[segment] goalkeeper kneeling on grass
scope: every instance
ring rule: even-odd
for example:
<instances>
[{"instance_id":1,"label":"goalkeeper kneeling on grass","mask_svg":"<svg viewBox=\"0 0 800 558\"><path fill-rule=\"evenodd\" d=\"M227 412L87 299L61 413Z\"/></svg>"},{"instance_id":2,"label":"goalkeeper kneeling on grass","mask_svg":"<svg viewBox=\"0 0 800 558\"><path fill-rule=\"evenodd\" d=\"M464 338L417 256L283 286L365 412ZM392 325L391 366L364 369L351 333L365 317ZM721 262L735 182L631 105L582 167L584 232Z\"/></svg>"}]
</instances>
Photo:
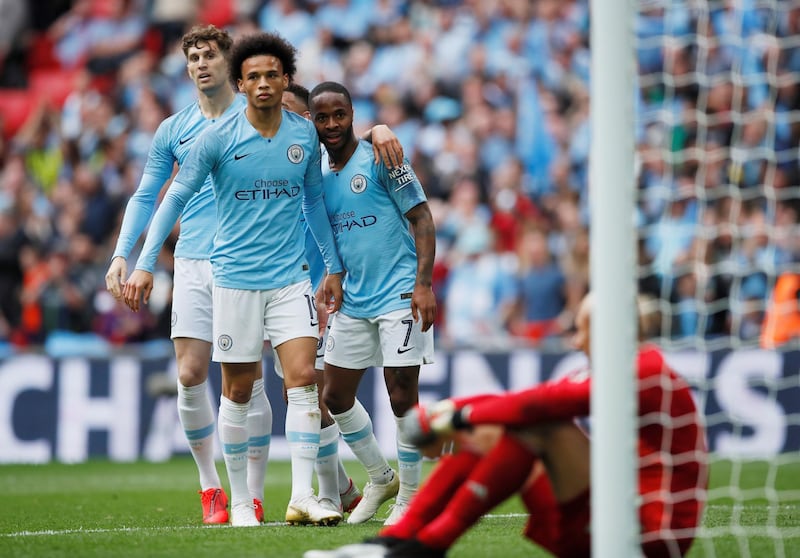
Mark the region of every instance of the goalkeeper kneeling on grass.
<instances>
[{"instance_id":1,"label":"goalkeeper kneeling on grass","mask_svg":"<svg viewBox=\"0 0 800 558\"><path fill-rule=\"evenodd\" d=\"M575 420L589 415L591 377L588 369L584 369L520 392L445 400L409 411L417 418L407 432L429 457L437 455L445 441L455 439L458 450L442 457L398 524L383 528L374 539L330 551L308 551L304 558L443 557L456 540L491 509L518 491L530 514L524 536L559 557L590 557L590 438ZM637 356L639 484L642 552L648 557L678 557L687 554L701 517L707 486L707 447L701 419L686 382L668 367L657 347L642 345ZM590 356L590 333L591 295L586 296L576 317L575 347Z\"/></svg>"}]
</instances>

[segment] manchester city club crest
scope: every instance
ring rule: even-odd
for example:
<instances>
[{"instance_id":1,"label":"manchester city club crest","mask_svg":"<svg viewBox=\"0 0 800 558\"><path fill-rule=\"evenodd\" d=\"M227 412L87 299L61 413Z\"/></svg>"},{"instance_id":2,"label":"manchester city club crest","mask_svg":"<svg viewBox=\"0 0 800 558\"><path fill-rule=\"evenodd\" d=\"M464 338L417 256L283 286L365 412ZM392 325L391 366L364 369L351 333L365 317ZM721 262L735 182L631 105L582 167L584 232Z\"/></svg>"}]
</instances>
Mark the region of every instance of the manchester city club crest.
<instances>
[{"instance_id":1,"label":"manchester city club crest","mask_svg":"<svg viewBox=\"0 0 800 558\"><path fill-rule=\"evenodd\" d=\"M233 343L231 338L228 334L224 334L219 336L217 343L218 348L223 351L227 351L231 349Z\"/></svg>"},{"instance_id":2,"label":"manchester city club crest","mask_svg":"<svg viewBox=\"0 0 800 558\"><path fill-rule=\"evenodd\" d=\"M287 153L288 158L292 163L297 164L303 161L304 157L304 152L303 147L297 144L293 144L288 148Z\"/></svg>"},{"instance_id":3,"label":"manchester city club crest","mask_svg":"<svg viewBox=\"0 0 800 558\"><path fill-rule=\"evenodd\" d=\"M367 181L364 175L358 174L353 176L350 183L350 187L353 192L357 194L361 193L365 190L367 185Z\"/></svg>"}]
</instances>

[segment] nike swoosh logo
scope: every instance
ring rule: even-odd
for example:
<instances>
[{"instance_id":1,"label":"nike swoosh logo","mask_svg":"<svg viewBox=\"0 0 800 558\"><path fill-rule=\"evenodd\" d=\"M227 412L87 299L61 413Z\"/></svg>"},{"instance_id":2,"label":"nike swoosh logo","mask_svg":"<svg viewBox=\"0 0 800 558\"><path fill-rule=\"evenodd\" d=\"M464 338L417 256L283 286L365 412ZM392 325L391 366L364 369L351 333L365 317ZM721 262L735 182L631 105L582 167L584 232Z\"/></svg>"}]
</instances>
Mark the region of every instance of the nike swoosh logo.
<instances>
[{"instance_id":1,"label":"nike swoosh logo","mask_svg":"<svg viewBox=\"0 0 800 558\"><path fill-rule=\"evenodd\" d=\"M192 140L193 138L193 136L187 138L179 140L179 145L182 145Z\"/></svg>"},{"instance_id":2,"label":"nike swoosh logo","mask_svg":"<svg viewBox=\"0 0 800 558\"><path fill-rule=\"evenodd\" d=\"M240 155L235 155L234 158L237 161L241 159L250 155L250 153L246 153L248 154Z\"/></svg>"},{"instance_id":3,"label":"nike swoosh logo","mask_svg":"<svg viewBox=\"0 0 800 558\"><path fill-rule=\"evenodd\" d=\"M402 354L414 349L413 345L412 347L402 348L398 348L397 350L397 354Z\"/></svg>"}]
</instances>

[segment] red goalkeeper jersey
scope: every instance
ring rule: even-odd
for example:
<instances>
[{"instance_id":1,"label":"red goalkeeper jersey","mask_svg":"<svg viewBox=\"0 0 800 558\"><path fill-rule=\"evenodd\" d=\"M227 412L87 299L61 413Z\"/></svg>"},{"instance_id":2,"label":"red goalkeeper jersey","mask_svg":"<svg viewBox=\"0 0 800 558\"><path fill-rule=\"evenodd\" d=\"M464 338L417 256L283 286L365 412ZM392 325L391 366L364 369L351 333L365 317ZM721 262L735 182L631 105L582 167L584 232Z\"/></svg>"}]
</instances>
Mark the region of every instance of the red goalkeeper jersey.
<instances>
[{"instance_id":1,"label":"red goalkeeper jersey","mask_svg":"<svg viewBox=\"0 0 800 558\"><path fill-rule=\"evenodd\" d=\"M640 513L643 546L665 540L678 542L681 546L690 541L699 522L707 486L707 449L703 424L687 383L668 366L659 350L653 346L641 348L637 360L638 390L638 434ZM547 421L568 420L589 416L591 379L587 370L579 370L560 379L543 383L533 388L497 397L472 402L468 420L471 424L502 424L511 428L522 428Z\"/></svg>"}]
</instances>

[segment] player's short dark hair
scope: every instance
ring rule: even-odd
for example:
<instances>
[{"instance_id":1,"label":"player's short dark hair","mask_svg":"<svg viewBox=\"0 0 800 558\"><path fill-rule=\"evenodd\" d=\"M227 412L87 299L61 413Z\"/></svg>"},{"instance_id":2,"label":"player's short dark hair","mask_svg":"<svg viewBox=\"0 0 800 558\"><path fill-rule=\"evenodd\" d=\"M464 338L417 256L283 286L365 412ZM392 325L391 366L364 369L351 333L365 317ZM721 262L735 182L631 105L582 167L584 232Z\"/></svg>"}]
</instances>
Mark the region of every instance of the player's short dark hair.
<instances>
[{"instance_id":1,"label":"player's short dark hair","mask_svg":"<svg viewBox=\"0 0 800 558\"><path fill-rule=\"evenodd\" d=\"M352 106L352 101L351 96L347 88L343 85L337 82L329 81L321 83L314 87L309 95L309 101L313 100L317 96L323 93L328 92L336 93L344 95L349 105Z\"/></svg>"},{"instance_id":2,"label":"player's short dark hair","mask_svg":"<svg viewBox=\"0 0 800 558\"><path fill-rule=\"evenodd\" d=\"M230 34L225 30L220 29L213 25L196 25L183 35L182 40L182 49L185 56L188 56L188 50L192 47L199 47L199 45L213 41L216 43L221 53L225 55L229 52L233 44L233 40Z\"/></svg>"},{"instance_id":3,"label":"player's short dark hair","mask_svg":"<svg viewBox=\"0 0 800 558\"><path fill-rule=\"evenodd\" d=\"M241 67L245 60L254 56L265 55L273 56L280 61L284 72L292 80L296 71L296 61L297 51L294 46L281 36L275 33L262 32L243 36L234 43L230 56L230 78L235 83L242 78Z\"/></svg>"},{"instance_id":4,"label":"player's short dark hair","mask_svg":"<svg viewBox=\"0 0 800 558\"><path fill-rule=\"evenodd\" d=\"M308 89L298 83L291 81L284 91L292 93L297 98L305 105L307 110L309 106L309 93Z\"/></svg>"}]
</instances>

